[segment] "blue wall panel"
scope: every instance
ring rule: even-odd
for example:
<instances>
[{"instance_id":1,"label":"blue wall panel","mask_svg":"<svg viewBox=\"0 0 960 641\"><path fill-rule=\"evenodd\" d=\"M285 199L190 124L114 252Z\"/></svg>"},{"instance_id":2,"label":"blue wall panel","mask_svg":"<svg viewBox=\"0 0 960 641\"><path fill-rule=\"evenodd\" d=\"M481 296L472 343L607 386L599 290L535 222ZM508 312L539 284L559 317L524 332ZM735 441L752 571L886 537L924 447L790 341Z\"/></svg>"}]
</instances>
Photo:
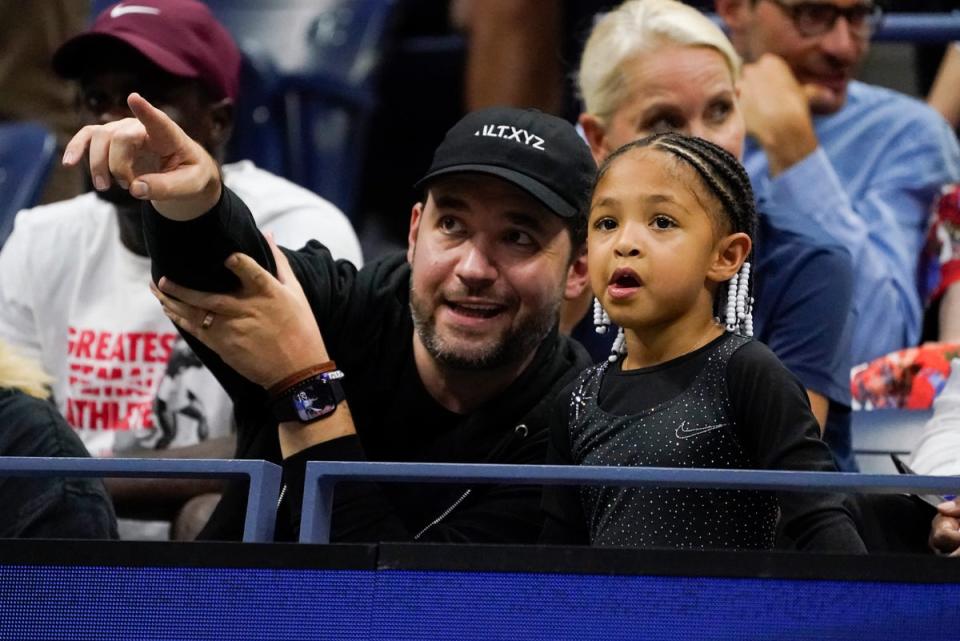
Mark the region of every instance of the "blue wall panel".
<instances>
[{"instance_id":1,"label":"blue wall panel","mask_svg":"<svg viewBox=\"0 0 960 641\"><path fill-rule=\"evenodd\" d=\"M108 640L151 639L360 639L543 640L576 639L580 641L727 639L917 641L956 638L956 614L960 601L960 585L847 581L433 571L200 568L142 568L0 565L0 639L85 639Z\"/></svg>"}]
</instances>

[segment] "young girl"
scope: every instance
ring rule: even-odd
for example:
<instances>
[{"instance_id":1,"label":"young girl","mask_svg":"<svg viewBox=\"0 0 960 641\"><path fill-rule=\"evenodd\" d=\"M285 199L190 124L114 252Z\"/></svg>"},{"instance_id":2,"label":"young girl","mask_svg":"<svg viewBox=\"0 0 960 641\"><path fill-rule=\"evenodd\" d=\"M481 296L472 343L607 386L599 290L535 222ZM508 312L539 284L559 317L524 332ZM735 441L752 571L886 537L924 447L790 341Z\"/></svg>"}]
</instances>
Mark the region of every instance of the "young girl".
<instances>
[{"instance_id":1,"label":"young girl","mask_svg":"<svg viewBox=\"0 0 960 641\"><path fill-rule=\"evenodd\" d=\"M802 387L765 346L751 340L750 256L756 217L749 181L736 159L721 148L703 140L670 133L651 136L629 144L610 155L600 167L594 189L588 226L588 260L592 286L599 305L596 316L599 323L613 321L624 329L617 342L619 359L587 369L561 398L551 430L551 463L629 466L835 470ZM788 535L802 549L861 552L863 547L851 519L835 495L750 491L585 487L580 490L551 489L545 493L544 505L548 518L544 542L588 541L595 545L695 548L773 548L780 517Z\"/></svg>"}]
</instances>

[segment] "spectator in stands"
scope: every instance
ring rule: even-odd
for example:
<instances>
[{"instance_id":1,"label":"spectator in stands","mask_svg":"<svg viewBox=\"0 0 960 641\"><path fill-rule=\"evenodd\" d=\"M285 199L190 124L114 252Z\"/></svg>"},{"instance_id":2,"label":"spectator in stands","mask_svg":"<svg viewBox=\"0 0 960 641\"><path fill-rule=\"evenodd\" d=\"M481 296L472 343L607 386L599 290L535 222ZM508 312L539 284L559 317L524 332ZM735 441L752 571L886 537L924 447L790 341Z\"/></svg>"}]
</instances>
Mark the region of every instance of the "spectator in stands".
<instances>
[{"instance_id":1,"label":"spectator in stands","mask_svg":"<svg viewBox=\"0 0 960 641\"><path fill-rule=\"evenodd\" d=\"M578 84L586 108L579 121L598 163L603 161L611 151L639 137L662 131L676 131L705 138L740 158L746 136L735 89L741 62L729 41L715 24L700 12L675 0L634 0L620 5L597 22L582 55ZM850 448L850 394L849 390L852 274L849 256L833 242L818 240L775 227L772 218L761 211L754 270L756 287L755 336L767 345L805 386L816 418L845 469L854 469ZM588 314L574 336L593 333L592 316ZM583 301L578 313L582 317L588 301Z\"/></svg>"},{"instance_id":2,"label":"spectator in stands","mask_svg":"<svg viewBox=\"0 0 960 641\"><path fill-rule=\"evenodd\" d=\"M960 179L960 151L954 136L938 114L922 103L892 91L851 80L868 47L869 38L881 11L872 0L834 0L814 3L785 0L716 0L717 11L729 28L733 45L746 60L741 87L741 105L750 137L743 158L762 207L779 228L818 236L829 235L848 249L853 260L855 277L854 304L857 320L853 338L853 362L861 362L918 342L921 326L921 303L917 285L917 269L930 209L942 185Z\"/></svg>"},{"instance_id":3,"label":"spectator in stands","mask_svg":"<svg viewBox=\"0 0 960 641\"><path fill-rule=\"evenodd\" d=\"M137 118L81 131L68 146L65 161L73 165L88 148L92 173L129 185L131 193L154 204L145 209L146 232L161 302L237 402L240 456L283 462L286 487L281 506L293 518L277 532L283 538L297 532L305 461L317 459L515 463L538 463L544 459L547 415L553 394L589 361L579 344L557 333L558 308L566 293L582 289L587 272L582 247L588 192L596 168L588 148L566 121L536 111L496 108L470 113L449 131L420 185L426 198L412 207L408 252L373 262L359 271L347 262L335 262L322 244L271 255L239 196L220 185L214 161L169 119L136 94L128 100ZM540 527L539 489L525 486L375 486L364 484L337 488L333 517L334 540L410 539L483 542L536 540ZM240 536L244 494L231 487L203 533L212 538ZM158 173L152 173L159 157L176 158ZM205 295L183 285L231 292ZM277 269L277 280L256 263ZM240 284L223 270L224 260Z\"/></svg>"},{"instance_id":4,"label":"spectator in stands","mask_svg":"<svg viewBox=\"0 0 960 641\"><path fill-rule=\"evenodd\" d=\"M0 481L0 505L6 515L0 526L0 538L117 538L117 528L113 508L102 482L98 479L50 477L2 477ZM17 355L7 344L0 341L0 456L35 457L89 457L83 445L51 403L46 400L51 395L47 386L51 380L36 363Z\"/></svg>"},{"instance_id":5,"label":"spectator in stands","mask_svg":"<svg viewBox=\"0 0 960 641\"><path fill-rule=\"evenodd\" d=\"M188 349L178 347L177 331L162 314L149 292L149 260L144 242L139 201L101 176L93 176L96 190L73 199L19 213L13 232L0 254L0 335L37 360L54 376L54 395L59 407L94 456L131 455L229 457L232 453L232 405L219 384ZM232 111L239 87L240 52L204 4L190 0L144 0L135 5L117 4L103 11L86 31L62 45L52 62L62 77L80 79L80 115L88 125L104 124L130 115L125 100L130 91L144 92L220 163L232 128ZM279 241L296 247L312 238L322 239L335 256L359 264L361 256L357 239L347 219L330 203L245 161L221 167L225 183L234 186L250 207L259 226L276 234ZM176 508L210 482L185 481L150 485L170 495L153 507ZM112 482L117 494L139 503L144 481Z\"/></svg>"}]
</instances>

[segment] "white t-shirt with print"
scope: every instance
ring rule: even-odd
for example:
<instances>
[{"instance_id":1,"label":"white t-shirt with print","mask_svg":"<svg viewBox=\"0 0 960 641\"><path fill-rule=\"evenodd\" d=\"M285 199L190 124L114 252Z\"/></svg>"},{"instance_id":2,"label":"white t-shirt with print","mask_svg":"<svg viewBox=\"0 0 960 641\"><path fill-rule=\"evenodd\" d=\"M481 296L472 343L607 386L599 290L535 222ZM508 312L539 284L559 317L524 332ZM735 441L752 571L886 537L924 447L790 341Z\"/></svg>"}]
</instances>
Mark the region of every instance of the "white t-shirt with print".
<instances>
[{"instance_id":1,"label":"white t-shirt with print","mask_svg":"<svg viewBox=\"0 0 960 641\"><path fill-rule=\"evenodd\" d=\"M0 252L0 336L37 360L55 379L54 394L59 407L94 456L118 455L133 444L153 448L181 447L231 433L232 407L228 397L179 336L149 290L150 260L129 251L120 241L116 207L90 192L72 199L19 212L13 232ZM224 182L246 202L262 230L273 232L279 245L298 248L312 237L323 242L335 256L358 264L362 261L358 240L347 218L335 206L306 190L245 162L223 166Z\"/></svg>"}]
</instances>

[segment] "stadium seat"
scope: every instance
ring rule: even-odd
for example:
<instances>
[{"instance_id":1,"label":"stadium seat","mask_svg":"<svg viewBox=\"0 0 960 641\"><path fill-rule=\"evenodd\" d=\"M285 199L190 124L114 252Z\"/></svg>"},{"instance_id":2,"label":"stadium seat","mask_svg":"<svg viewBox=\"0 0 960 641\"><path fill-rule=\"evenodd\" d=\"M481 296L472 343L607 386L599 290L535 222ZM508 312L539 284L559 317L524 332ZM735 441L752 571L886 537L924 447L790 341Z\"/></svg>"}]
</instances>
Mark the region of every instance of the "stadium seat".
<instances>
[{"instance_id":1,"label":"stadium seat","mask_svg":"<svg viewBox=\"0 0 960 641\"><path fill-rule=\"evenodd\" d=\"M933 414L931 410L882 409L870 411L861 410L852 412L851 430L853 449L859 467L862 472L872 474L890 474L897 473L889 454L898 454L908 459L912 449L919 440L925 424Z\"/></svg>"},{"instance_id":2,"label":"stadium seat","mask_svg":"<svg viewBox=\"0 0 960 641\"><path fill-rule=\"evenodd\" d=\"M11 232L15 215L19 210L35 205L40 196L55 154L56 142L55 135L40 124L29 122L10 122L0 124L0 247Z\"/></svg>"},{"instance_id":3,"label":"stadium seat","mask_svg":"<svg viewBox=\"0 0 960 641\"><path fill-rule=\"evenodd\" d=\"M228 146L226 160L230 162L246 159L252 160L261 168L278 175L289 176L290 161L286 147L286 123L283 94L279 86L280 78L269 56L254 42L249 42L244 51L241 73L241 92L236 106L233 132Z\"/></svg>"},{"instance_id":4,"label":"stadium seat","mask_svg":"<svg viewBox=\"0 0 960 641\"><path fill-rule=\"evenodd\" d=\"M234 154L244 150L256 163L282 174L331 200L349 215L354 213L354 195L365 143L369 116L376 99L376 72L396 0L279 0L268 4L255 0L211 0L207 2L220 21L232 32L248 61L243 91L248 93L240 110ZM285 154L278 154L277 132L283 132ZM281 172L276 164L282 155L285 164Z\"/></svg>"}]
</instances>

